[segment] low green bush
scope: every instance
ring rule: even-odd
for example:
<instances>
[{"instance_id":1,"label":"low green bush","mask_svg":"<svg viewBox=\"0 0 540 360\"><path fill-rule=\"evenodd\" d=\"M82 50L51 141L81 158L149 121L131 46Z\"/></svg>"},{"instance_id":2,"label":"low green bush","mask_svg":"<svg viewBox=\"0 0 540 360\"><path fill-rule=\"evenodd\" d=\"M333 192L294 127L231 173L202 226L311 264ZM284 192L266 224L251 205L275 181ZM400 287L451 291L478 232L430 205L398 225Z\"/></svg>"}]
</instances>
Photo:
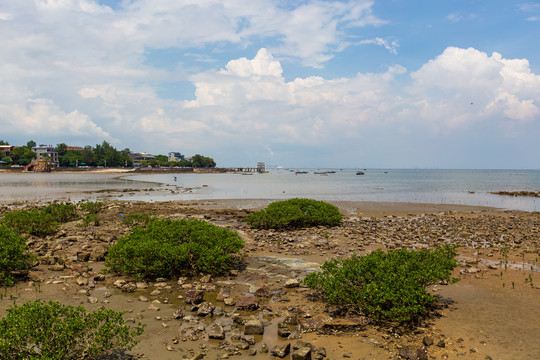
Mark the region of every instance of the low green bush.
<instances>
[{"instance_id":1,"label":"low green bush","mask_svg":"<svg viewBox=\"0 0 540 360\"><path fill-rule=\"evenodd\" d=\"M22 210L6 213L0 222L10 227L20 233L38 236L43 236L50 235L55 233L60 223L64 223L78 218L79 216L76 211L76 206L71 204L52 203L40 210Z\"/></svg>"},{"instance_id":2,"label":"low green bush","mask_svg":"<svg viewBox=\"0 0 540 360\"><path fill-rule=\"evenodd\" d=\"M305 284L318 292L330 303L338 305L351 305L375 320L408 323L417 322L422 316L426 315L434 303L436 298L426 292L426 286L441 280L449 280L453 269L458 265L455 260L456 248L448 245L434 250L423 250L417 251L401 250L385 252L378 250L364 256L353 256L347 259L333 259L324 263L321 267L322 272L309 274L304 280Z\"/></svg>"},{"instance_id":3,"label":"low green bush","mask_svg":"<svg viewBox=\"0 0 540 360\"><path fill-rule=\"evenodd\" d=\"M119 239L117 243L109 248L105 263L110 271L140 278L150 278L192 275L200 272L216 274L222 273L228 270L234 265L235 255L244 245L243 240L233 231L198 220L183 220L158 219L148 222L147 227L137 226L132 229L129 234Z\"/></svg>"},{"instance_id":4,"label":"low green bush","mask_svg":"<svg viewBox=\"0 0 540 360\"><path fill-rule=\"evenodd\" d=\"M59 224L55 219L53 215L49 213L42 212L38 210L21 210L10 212L5 214L1 221L1 223L11 228L20 233L38 236L44 236L54 234L57 229Z\"/></svg>"},{"instance_id":5,"label":"low green bush","mask_svg":"<svg viewBox=\"0 0 540 360\"><path fill-rule=\"evenodd\" d=\"M102 209L103 207L103 203L101 202L95 202L87 201L89 202L79 203L79 207L83 210L86 211L91 214L95 214L99 213Z\"/></svg>"},{"instance_id":6,"label":"low green bush","mask_svg":"<svg viewBox=\"0 0 540 360\"><path fill-rule=\"evenodd\" d=\"M131 349L138 341L133 337L142 334L144 326L140 323L134 329L126 325L121 313L108 309L102 309L89 313L82 307L65 306L57 302L50 301L46 303L38 300L9 308L5 317L0 320L0 360L37 359L55 360L81 358L94 358L105 355L113 351L123 349Z\"/></svg>"},{"instance_id":7,"label":"low green bush","mask_svg":"<svg viewBox=\"0 0 540 360\"><path fill-rule=\"evenodd\" d=\"M15 231L10 228L0 224L0 284L11 286L13 283L13 276L14 272L29 270L31 261L35 257L28 252L28 247L24 238Z\"/></svg>"},{"instance_id":8,"label":"low green bush","mask_svg":"<svg viewBox=\"0 0 540 360\"><path fill-rule=\"evenodd\" d=\"M80 218L76 210L76 205L72 204L52 203L47 206L40 211L45 214L50 214L54 220L60 223L64 223Z\"/></svg>"},{"instance_id":9,"label":"low green bush","mask_svg":"<svg viewBox=\"0 0 540 360\"><path fill-rule=\"evenodd\" d=\"M123 216L123 223L127 225L138 225L145 226L151 221L152 221L158 218L156 218L152 215L148 213L132 213L134 214L130 214Z\"/></svg>"},{"instance_id":10,"label":"low green bush","mask_svg":"<svg viewBox=\"0 0 540 360\"><path fill-rule=\"evenodd\" d=\"M308 227L315 226L335 226L341 224L342 216L337 207L326 202L309 199L294 198L289 200L274 202L268 205L265 209L249 214L245 221L254 228L265 229L287 229Z\"/></svg>"}]
</instances>

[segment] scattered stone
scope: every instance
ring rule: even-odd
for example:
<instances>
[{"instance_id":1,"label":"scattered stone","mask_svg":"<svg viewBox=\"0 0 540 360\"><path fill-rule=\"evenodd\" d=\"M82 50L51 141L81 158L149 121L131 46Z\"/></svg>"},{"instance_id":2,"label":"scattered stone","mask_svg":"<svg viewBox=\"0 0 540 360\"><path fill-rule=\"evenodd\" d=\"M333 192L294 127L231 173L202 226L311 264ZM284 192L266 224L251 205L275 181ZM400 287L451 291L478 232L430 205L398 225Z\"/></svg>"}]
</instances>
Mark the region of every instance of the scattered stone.
<instances>
[{"instance_id":1,"label":"scattered stone","mask_svg":"<svg viewBox=\"0 0 540 360\"><path fill-rule=\"evenodd\" d=\"M155 290L154 290L149 294L152 296L157 296L161 294L161 291L157 289Z\"/></svg>"},{"instance_id":2,"label":"scattered stone","mask_svg":"<svg viewBox=\"0 0 540 360\"><path fill-rule=\"evenodd\" d=\"M289 329L288 325L282 322L281 321L278 325L277 332L278 336L283 337L287 337L291 334L291 330Z\"/></svg>"},{"instance_id":3,"label":"scattered stone","mask_svg":"<svg viewBox=\"0 0 540 360\"><path fill-rule=\"evenodd\" d=\"M288 355L289 355L290 351L290 347L291 347L290 343L285 346L277 346L279 345L274 346L270 352L270 355L273 356L281 358L283 358Z\"/></svg>"},{"instance_id":4,"label":"scattered stone","mask_svg":"<svg viewBox=\"0 0 540 360\"><path fill-rule=\"evenodd\" d=\"M292 360L311 360L311 347L305 346L306 347L302 347L293 351L292 356Z\"/></svg>"},{"instance_id":5,"label":"scattered stone","mask_svg":"<svg viewBox=\"0 0 540 360\"><path fill-rule=\"evenodd\" d=\"M141 294L138 298L139 301L144 302L149 302L149 299L146 297L142 295Z\"/></svg>"},{"instance_id":6,"label":"scattered stone","mask_svg":"<svg viewBox=\"0 0 540 360\"><path fill-rule=\"evenodd\" d=\"M268 286L264 285L256 290L254 294L255 296L259 297L263 297L267 298L272 296L271 295L270 290Z\"/></svg>"},{"instance_id":7,"label":"scattered stone","mask_svg":"<svg viewBox=\"0 0 540 360\"><path fill-rule=\"evenodd\" d=\"M224 300L224 304L227 306L235 306L236 303L234 299L232 298L225 298Z\"/></svg>"},{"instance_id":8,"label":"scattered stone","mask_svg":"<svg viewBox=\"0 0 540 360\"><path fill-rule=\"evenodd\" d=\"M438 347L443 348L446 346L445 342L442 338L437 344Z\"/></svg>"},{"instance_id":9,"label":"scattered stone","mask_svg":"<svg viewBox=\"0 0 540 360\"><path fill-rule=\"evenodd\" d=\"M414 346L410 345L411 346L405 346L399 349L399 355L404 358L408 360L428 360L428 355L427 351L425 347Z\"/></svg>"},{"instance_id":10,"label":"scattered stone","mask_svg":"<svg viewBox=\"0 0 540 360\"><path fill-rule=\"evenodd\" d=\"M258 299L254 296L246 296L239 301L238 301L236 305L239 310L246 310L251 311L256 310L259 308L259 304Z\"/></svg>"},{"instance_id":11,"label":"scattered stone","mask_svg":"<svg viewBox=\"0 0 540 360\"><path fill-rule=\"evenodd\" d=\"M99 300L95 297L89 296L87 299L87 301L91 304L96 304Z\"/></svg>"},{"instance_id":12,"label":"scattered stone","mask_svg":"<svg viewBox=\"0 0 540 360\"><path fill-rule=\"evenodd\" d=\"M217 324L215 324L207 330L208 336L211 339L225 339L225 332L222 326Z\"/></svg>"},{"instance_id":13,"label":"scattered stone","mask_svg":"<svg viewBox=\"0 0 540 360\"><path fill-rule=\"evenodd\" d=\"M424 337L423 340L424 347L425 346L429 346L433 345L434 342L432 338L428 337Z\"/></svg>"},{"instance_id":14,"label":"scattered stone","mask_svg":"<svg viewBox=\"0 0 540 360\"><path fill-rule=\"evenodd\" d=\"M175 310L173 311L172 316L175 319L180 319L184 317L185 315L181 306L180 306Z\"/></svg>"},{"instance_id":15,"label":"scattered stone","mask_svg":"<svg viewBox=\"0 0 540 360\"><path fill-rule=\"evenodd\" d=\"M201 303L197 311L197 315L202 317L210 315L211 316L215 307L210 303L208 302L205 302Z\"/></svg>"},{"instance_id":16,"label":"scattered stone","mask_svg":"<svg viewBox=\"0 0 540 360\"><path fill-rule=\"evenodd\" d=\"M204 291L200 290L190 290L186 292L185 301L188 304L199 304L203 302L204 295Z\"/></svg>"},{"instance_id":17,"label":"scattered stone","mask_svg":"<svg viewBox=\"0 0 540 360\"><path fill-rule=\"evenodd\" d=\"M245 325L244 331L244 335L263 335L264 333L264 325L262 321L258 319L251 319L246 322Z\"/></svg>"},{"instance_id":18,"label":"scattered stone","mask_svg":"<svg viewBox=\"0 0 540 360\"><path fill-rule=\"evenodd\" d=\"M299 287L300 283L297 279L290 279L286 281L284 285L285 288L294 288Z\"/></svg>"}]
</instances>

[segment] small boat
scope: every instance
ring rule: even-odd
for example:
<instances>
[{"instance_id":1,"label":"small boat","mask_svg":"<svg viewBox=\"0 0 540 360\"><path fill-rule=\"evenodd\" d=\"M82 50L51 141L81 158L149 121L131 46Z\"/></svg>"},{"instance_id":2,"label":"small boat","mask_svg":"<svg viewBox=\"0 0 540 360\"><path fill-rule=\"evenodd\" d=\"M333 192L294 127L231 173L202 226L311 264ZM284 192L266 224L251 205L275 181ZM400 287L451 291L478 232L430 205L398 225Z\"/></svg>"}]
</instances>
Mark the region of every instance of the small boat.
<instances>
[{"instance_id":1,"label":"small boat","mask_svg":"<svg viewBox=\"0 0 540 360\"><path fill-rule=\"evenodd\" d=\"M358 171L357 170L356 175L363 175L366 174L362 171Z\"/></svg>"},{"instance_id":2,"label":"small boat","mask_svg":"<svg viewBox=\"0 0 540 360\"><path fill-rule=\"evenodd\" d=\"M295 174L306 174L309 172L307 171L296 171Z\"/></svg>"}]
</instances>

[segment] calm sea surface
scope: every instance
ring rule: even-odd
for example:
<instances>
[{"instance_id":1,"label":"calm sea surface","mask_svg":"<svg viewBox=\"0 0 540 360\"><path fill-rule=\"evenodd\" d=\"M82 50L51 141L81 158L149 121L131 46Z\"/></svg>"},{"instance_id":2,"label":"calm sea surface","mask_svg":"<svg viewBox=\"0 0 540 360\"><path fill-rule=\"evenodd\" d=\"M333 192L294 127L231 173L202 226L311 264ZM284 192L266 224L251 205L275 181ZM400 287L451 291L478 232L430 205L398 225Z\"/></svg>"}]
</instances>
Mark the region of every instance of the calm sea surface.
<instances>
[{"instance_id":1,"label":"calm sea surface","mask_svg":"<svg viewBox=\"0 0 540 360\"><path fill-rule=\"evenodd\" d=\"M116 174L63 174L59 173L39 174L20 174L0 173L0 198L2 202L52 200L106 198L106 194L80 194L80 191L111 189L135 189L156 187L174 190L163 192L138 192L131 196L126 193L121 199L150 201L216 199L282 199L294 197L306 197L322 200L401 202L476 205L530 211L540 211L540 199L491 195L489 191L518 191L525 190L540 191L540 170L375 170L367 169L364 175L356 175L356 170L338 170L327 175L313 174L322 170L308 170L307 174L296 174L287 170L272 170L265 174L242 175L229 173L221 174L176 174L177 182L172 174L126 175Z\"/></svg>"}]
</instances>

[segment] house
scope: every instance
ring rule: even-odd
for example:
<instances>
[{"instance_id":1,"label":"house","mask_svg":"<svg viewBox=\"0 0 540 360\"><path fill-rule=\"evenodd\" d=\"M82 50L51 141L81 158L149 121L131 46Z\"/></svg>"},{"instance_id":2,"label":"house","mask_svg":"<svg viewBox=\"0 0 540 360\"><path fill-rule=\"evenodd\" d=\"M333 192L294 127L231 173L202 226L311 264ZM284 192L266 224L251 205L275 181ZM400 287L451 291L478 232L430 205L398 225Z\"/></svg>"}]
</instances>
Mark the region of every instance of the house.
<instances>
[{"instance_id":1,"label":"house","mask_svg":"<svg viewBox=\"0 0 540 360\"><path fill-rule=\"evenodd\" d=\"M39 145L41 146L36 146L32 147L32 152L33 150L36 154L36 158L38 161L43 159L44 160L51 162L54 166L59 166L59 161L58 154L55 150L54 152L54 147L51 145Z\"/></svg>"},{"instance_id":2,"label":"house","mask_svg":"<svg viewBox=\"0 0 540 360\"><path fill-rule=\"evenodd\" d=\"M171 161L178 162L184 160L185 156L183 155L179 152L169 152L168 155L168 161L171 162Z\"/></svg>"},{"instance_id":3,"label":"house","mask_svg":"<svg viewBox=\"0 0 540 360\"><path fill-rule=\"evenodd\" d=\"M148 161L156 159L156 156L149 154L145 152L141 153L137 153L131 152L128 155L131 159L133 162L133 166L135 166L140 167L142 161Z\"/></svg>"},{"instance_id":4,"label":"house","mask_svg":"<svg viewBox=\"0 0 540 360\"><path fill-rule=\"evenodd\" d=\"M10 145L0 145L0 159L3 157L10 156L12 149L13 151L14 146Z\"/></svg>"}]
</instances>

